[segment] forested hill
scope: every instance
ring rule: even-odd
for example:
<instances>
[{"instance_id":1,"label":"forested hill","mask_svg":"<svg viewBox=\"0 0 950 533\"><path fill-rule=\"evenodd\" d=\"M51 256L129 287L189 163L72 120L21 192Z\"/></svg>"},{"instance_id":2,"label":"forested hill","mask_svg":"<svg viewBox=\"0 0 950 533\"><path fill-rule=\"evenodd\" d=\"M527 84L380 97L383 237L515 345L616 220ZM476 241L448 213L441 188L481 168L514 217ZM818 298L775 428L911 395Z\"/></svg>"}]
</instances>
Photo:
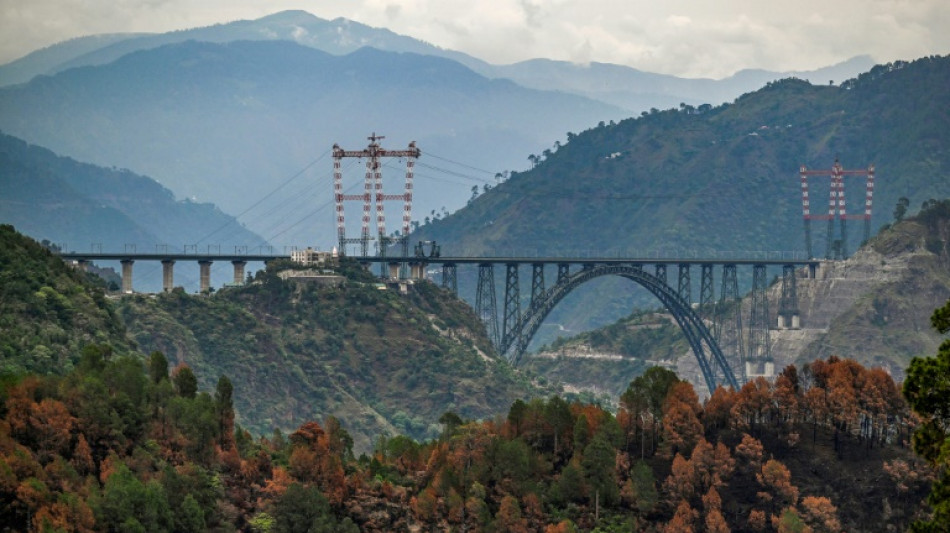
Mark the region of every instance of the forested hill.
<instances>
[{"instance_id":1,"label":"forested hill","mask_svg":"<svg viewBox=\"0 0 950 533\"><path fill-rule=\"evenodd\" d=\"M830 169L837 156L847 169L876 167L873 230L890 221L897 198L907 197L913 207L928 199L950 197L950 91L950 57L933 57L881 66L838 86L822 86L795 79L780 80L723 106L688 106L662 111L568 135L568 143L536 155L540 163L531 171L516 174L452 215L424 226L418 237L438 240L447 254L497 255L502 250L559 254L588 250L607 255L623 252L762 250L804 250L798 169L803 164L813 169ZM863 205L864 185L846 181L852 213ZM815 179L811 190L813 211L827 198L828 184ZM853 251L861 238L860 227L852 223L848 248ZM817 231L815 250L823 255L824 237Z\"/></svg>"},{"instance_id":2,"label":"forested hill","mask_svg":"<svg viewBox=\"0 0 950 533\"><path fill-rule=\"evenodd\" d=\"M62 374L71 369L79 360L82 348L91 343L109 344L117 353L128 353L129 347L123 324L115 315L112 305L106 301L104 283L93 275L87 275L69 266L38 243L21 235L10 225L0 223L0 374L29 372Z\"/></svg>"},{"instance_id":3,"label":"forested hill","mask_svg":"<svg viewBox=\"0 0 950 533\"><path fill-rule=\"evenodd\" d=\"M0 521L17 531L314 531L339 532L440 531L557 532L750 531L902 531L929 512L923 500L935 470L912 455L905 442L914 423L893 381L880 369L868 370L849 360L829 359L786 369L773 385L761 378L737 391L720 389L702 406L690 386L665 369L653 368L628 386L617 413L556 397L512 403L505 416L483 421L466 420L451 412L443 414L439 438L422 443L400 436L380 435L372 453L353 457L351 436L336 418L302 422L291 434L255 438L235 424L233 398L255 393L220 377L211 393L197 391L195 374L185 366L169 371L168 361L156 351L145 364L129 357L106 358L93 346L86 350L78 367L66 377L30 376L0 384Z\"/></svg>"},{"instance_id":4,"label":"forested hill","mask_svg":"<svg viewBox=\"0 0 950 533\"><path fill-rule=\"evenodd\" d=\"M926 199L950 197L950 63L950 57L934 57L877 67L840 86L819 86L795 79L780 80L723 106L690 106L653 113L569 135L569 143L535 155L541 162L531 171L514 174L455 213L423 226L416 238L438 240L444 254L501 255L607 255L675 256L734 255L744 250L805 252L799 168L830 169L836 158L847 169L876 168L872 233L891 219L898 198L908 197L912 212ZM572 295L572 305L556 308L549 320L575 332L604 325L629 314L633 300L630 289L618 280L587 284ZM864 205L864 181L846 177L846 193L852 215ZM827 204L830 179L810 178L812 212ZM863 222L849 221L848 253L855 251L863 235ZM826 246L824 227L815 222L814 253L823 258Z\"/></svg>"},{"instance_id":5,"label":"forested hill","mask_svg":"<svg viewBox=\"0 0 950 533\"><path fill-rule=\"evenodd\" d=\"M209 389L218 375L227 375L239 389L254 392L234 396L238 422L255 432L267 434L275 428L292 429L307 420L321 420L331 414L343 419L359 451L371 450L375 436L384 433L430 438L439 434L437 420L447 409L470 418L489 417L505 409L514 400L544 392L494 354L483 327L467 305L429 282L413 285L406 296L391 288L380 290L378 280L353 262L341 265L341 284L328 286L280 279L273 265L245 288L221 290L210 298L197 297L178 291L155 298L144 295L121 299L117 311L144 352L163 351L173 364L187 364L203 377L202 387Z\"/></svg>"}]
</instances>

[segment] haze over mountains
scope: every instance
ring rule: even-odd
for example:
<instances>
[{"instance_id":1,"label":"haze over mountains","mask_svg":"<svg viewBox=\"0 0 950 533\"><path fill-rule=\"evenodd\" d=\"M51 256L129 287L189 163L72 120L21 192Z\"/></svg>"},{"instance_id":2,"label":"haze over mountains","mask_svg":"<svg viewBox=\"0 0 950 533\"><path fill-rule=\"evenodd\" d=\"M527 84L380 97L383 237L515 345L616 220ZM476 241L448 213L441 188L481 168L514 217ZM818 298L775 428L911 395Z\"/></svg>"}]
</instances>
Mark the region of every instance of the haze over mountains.
<instances>
[{"instance_id":1,"label":"haze over mountains","mask_svg":"<svg viewBox=\"0 0 950 533\"><path fill-rule=\"evenodd\" d=\"M572 131L580 131L603 121L622 119L643 109L726 100L787 74L747 71L725 80L688 80L645 73L614 65L593 64L586 66L540 60L499 67L384 30L341 19L328 21L294 10L259 19L157 35L111 35L75 39L35 52L0 69L0 130L82 161L125 168L154 177L180 197L213 202L226 212L238 214L293 175L310 168L267 204L241 218L250 228L275 244L333 245L329 149L335 141L347 149L361 149L372 131L385 135L384 146L398 150L414 139L424 152L417 171L416 217L461 206L473 185L493 184L495 172L525 168L528 154L539 154ZM838 66L838 70L812 73L817 80L844 79L866 68L871 62L865 56ZM384 172L391 184L402 179L403 167L394 161ZM357 165L348 176L355 185L363 172Z\"/></svg>"}]
</instances>

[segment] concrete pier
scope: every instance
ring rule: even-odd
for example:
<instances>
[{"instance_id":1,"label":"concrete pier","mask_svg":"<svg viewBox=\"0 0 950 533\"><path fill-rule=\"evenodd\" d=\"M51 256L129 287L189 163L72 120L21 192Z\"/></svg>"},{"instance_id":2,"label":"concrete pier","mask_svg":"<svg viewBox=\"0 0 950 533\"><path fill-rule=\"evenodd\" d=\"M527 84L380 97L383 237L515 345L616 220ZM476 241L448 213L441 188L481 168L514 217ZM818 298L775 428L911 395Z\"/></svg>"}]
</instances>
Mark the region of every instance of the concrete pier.
<instances>
[{"instance_id":1,"label":"concrete pier","mask_svg":"<svg viewBox=\"0 0 950 533\"><path fill-rule=\"evenodd\" d=\"M243 285L245 281L245 269L247 262L240 260L233 260L232 263L234 267L234 284L239 285Z\"/></svg>"},{"instance_id":2,"label":"concrete pier","mask_svg":"<svg viewBox=\"0 0 950 533\"><path fill-rule=\"evenodd\" d=\"M204 294L210 292L210 270L212 261L198 260L200 276L200 286L199 293Z\"/></svg>"},{"instance_id":3,"label":"concrete pier","mask_svg":"<svg viewBox=\"0 0 950 533\"><path fill-rule=\"evenodd\" d=\"M90 261L84 260L78 260L77 262L77 266L79 270L83 272L87 272Z\"/></svg>"},{"instance_id":4,"label":"concrete pier","mask_svg":"<svg viewBox=\"0 0 950 533\"><path fill-rule=\"evenodd\" d=\"M163 272L163 292L171 292L174 287L174 267L175 261L169 259L161 260Z\"/></svg>"},{"instance_id":5,"label":"concrete pier","mask_svg":"<svg viewBox=\"0 0 950 533\"><path fill-rule=\"evenodd\" d=\"M389 278L394 280L399 278L399 273L400 267L399 263L389 263L388 266Z\"/></svg>"},{"instance_id":6,"label":"concrete pier","mask_svg":"<svg viewBox=\"0 0 950 533\"><path fill-rule=\"evenodd\" d=\"M120 261L122 268L122 286L121 288L123 293L129 294L133 293L132 278L134 260L128 259L124 259Z\"/></svg>"},{"instance_id":7,"label":"concrete pier","mask_svg":"<svg viewBox=\"0 0 950 533\"><path fill-rule=\"evenodd\" d=\"M414 280L421 280L425 279L426 263L410 263L410 278Z\"/></svg>"}]
</instances>

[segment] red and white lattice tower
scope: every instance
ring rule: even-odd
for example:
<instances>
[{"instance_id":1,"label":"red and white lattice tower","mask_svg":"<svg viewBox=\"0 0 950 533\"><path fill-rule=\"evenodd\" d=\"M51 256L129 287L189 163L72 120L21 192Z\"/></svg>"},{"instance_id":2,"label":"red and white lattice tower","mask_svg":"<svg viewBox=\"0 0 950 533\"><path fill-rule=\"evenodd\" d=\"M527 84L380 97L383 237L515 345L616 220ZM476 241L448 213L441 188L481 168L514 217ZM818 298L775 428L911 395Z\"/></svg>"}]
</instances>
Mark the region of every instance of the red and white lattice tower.
<instances>
[{"instance_id":1,"label":"red and white lattice tower","mask_svg":"<svg viewBox=\"0 0 950 533\"><path fill-rule=\"evenodd\" d=\"M846 220L864 219L864 239L865 243L870 237L870 225L874 184L874 165L862 170L845 170L836 158L833 167L829 170L808 170L803 164L800 168L800 177L802 196L802 208L805 231L806 247L809 258L814 257L812 249L811 226L811 220L828 220L825 259L831 259L833 250L836 258L846 257L847 233ZM808 184L808 176L830 176L828 215L811 214ZM844 176L864 176L866 180L865 191L865 208L863 214L848 215L846 206ZM840 222L840 238L836 245L833 235L834 221L836 217Z\"/></svg>"},{"instance_id":2,"label":"red and white lattice tower","mask_svg":"<svg viewBox=\"0 0 950 533\"><path fill-rule=\"evenodd\" d=\"M387 150L380 147L378 141L385 138L374 133L369 137L370 143L366 149L358 151L347 151L340 148L336 143L333 147L334 171L334 195L336 206L337 229L340 253L344 254L348 244L359 243L362 256L368 256L369 240L378 239L378 247L380 255L385 255L390 239L386 236L385 217L385 202L395 200L403 202L403 224L401 238L404 257L408 256L408 238L411 216L413 168L415 159L422 154L412 141L407 150ZM385 157L407 157L406 185L403 194L391 195L384 194L380 160ZM345 157L366 158L366 171L364 181L364 194L344 195L341 161ZM344 201L362 201L361 236L356 239L346 237ZM370 235L370 226L373 204L375 204L377 232L376 238Z\"/></svg>"}]
</instances>

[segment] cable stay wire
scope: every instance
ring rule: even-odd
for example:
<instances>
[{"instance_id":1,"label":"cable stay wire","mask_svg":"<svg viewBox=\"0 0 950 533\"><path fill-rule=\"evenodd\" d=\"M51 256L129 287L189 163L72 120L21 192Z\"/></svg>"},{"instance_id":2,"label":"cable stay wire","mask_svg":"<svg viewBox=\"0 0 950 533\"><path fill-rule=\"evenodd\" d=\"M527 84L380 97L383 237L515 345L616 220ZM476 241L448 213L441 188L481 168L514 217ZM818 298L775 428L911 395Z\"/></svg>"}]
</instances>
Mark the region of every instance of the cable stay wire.
<instances>
[{"instance_id":1,"label":"cable stay wire","mask_svg":"<svg viewBox=\"0 0 950 533\"><path fill-rule=\"evenodd\" d=\"M274 240L278 237L323 211L335 203L334 198L325 202L311 212L307 214L296 222L277 233L272 235L267 239L269 242ZM344 191L344 193L350 193L361 184L357 181Z\"/></svg>"},{"instance_id":2,"label":"cable stay wire","mask_svg":"<svg viewBox=\"0 0 950 533\"><path fill-rule=\"evenodd\" d=\"M274 206L266 212L261 214L256 218L267 220L270 216L279 211L293 212L297 212L305 208L310 203L321 195L331 190L333 174L332 172L313 182L303 190L284 201ZM266 234L277 229L283 221L278 221L270 226L260 230L261 233ZM355 162L349 161L347 167L341 170L343 171L348 170ZM326 185L326 189L322 188Z\"/></svg>"},{"instance_id":3,"label":"cable stay wire","mask_svg":"<svg viewBox=\"0 0 950 533\"><path fill-rule=\"evenodd\" d=\"M459 172L431 165L421 162L417 162L416 165L435 171L458 177L472 181L489 184L495 184L496 182L494 178L485 178L473 176Z\"/></svg>"},{"instance_id":4,"label":"cable stay wire","mask_svg":"<svg viewBox=\"0 0 950 533\"><path fill-rule=\"evenodd\" d=\"M434 154L430 152L426 151L423 155L437 159L473 170L484 173L492 175L493 177L497 174L494 172L477 167L464 163L456 161Z\"/></svg>"},{"instance_id":5,"label":"cable stay wire","mask_svg":"<svg viewBox=\"0 0 950 533\"><path fill-rule=\"evenodd\" d=\"M281 189L301 176L308 170L330 153L329 148L317 158L309 163L302 169L280 184L275 188L255 202L243 211L233 217L235 223L240 218L265 201ZM206 240L210 237L233 223L229 221L196 241L196 245Z\"/></svg>"}]
</instances>

